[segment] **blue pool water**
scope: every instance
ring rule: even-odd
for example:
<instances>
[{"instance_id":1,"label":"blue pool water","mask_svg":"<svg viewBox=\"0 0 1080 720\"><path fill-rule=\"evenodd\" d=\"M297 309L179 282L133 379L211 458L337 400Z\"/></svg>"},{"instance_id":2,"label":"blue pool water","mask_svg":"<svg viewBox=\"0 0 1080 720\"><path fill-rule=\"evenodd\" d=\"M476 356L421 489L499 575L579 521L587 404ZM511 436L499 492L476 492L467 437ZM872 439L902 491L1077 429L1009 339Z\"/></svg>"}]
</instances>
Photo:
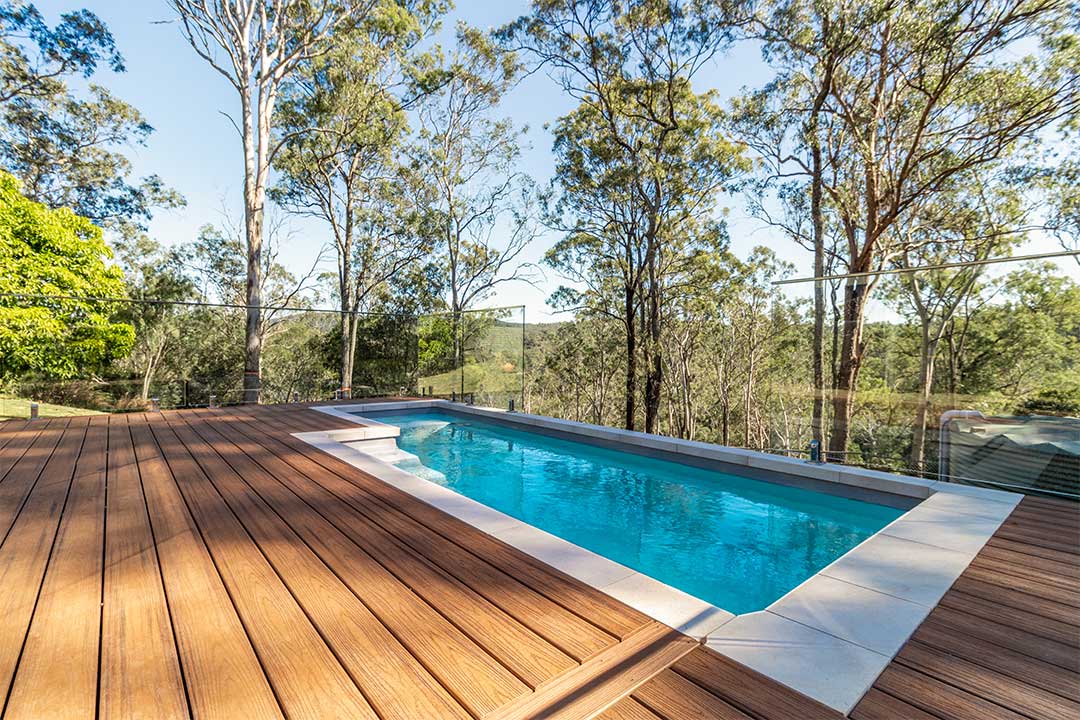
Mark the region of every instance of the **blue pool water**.
<instances>
[{"instance_id":1,"label":"blue pool water","mask_svg":"<svg viewBox=\"0 0 1080 720\"><path fill-rule=\"evenodd\" d=\"M401 427L399 447L419 458L398 463L400 467L734 613L760 610L902 514L903 510L693 467L529 432L454 414L427 412L420 414L371 414L379 421Z\"/></svg>"}]
</instances>

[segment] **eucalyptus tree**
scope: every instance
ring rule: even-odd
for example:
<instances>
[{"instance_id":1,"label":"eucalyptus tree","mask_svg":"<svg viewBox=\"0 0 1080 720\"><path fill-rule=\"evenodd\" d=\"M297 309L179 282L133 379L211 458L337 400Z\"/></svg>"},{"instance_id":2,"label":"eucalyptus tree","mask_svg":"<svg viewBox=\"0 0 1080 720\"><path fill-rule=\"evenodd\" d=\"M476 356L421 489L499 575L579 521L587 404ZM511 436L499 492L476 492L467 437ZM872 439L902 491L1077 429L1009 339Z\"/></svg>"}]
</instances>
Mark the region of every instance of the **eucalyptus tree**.
<instances>
[{"instance_id":1,"label":"eucalyptus tree","mask_svg":"<svg viewBox=\"0 0 1080 720\"><path fill-rule=\"evenodd\" d=\"M351 395L358 322L377 291L431 251L430 235L418 227L416 175L402 164L403 141L409 128L407 114L440 77L432 77L433 58L416 47L429 38L445 6L423 1L400 5L394 15L364 18L326 54L306 62L284 87L275 123L287 141L273 163L280 177L269 196L292 213L316 218L330 227L337 255L336 291L340 309L340 383L344 397ZM304 128L317 128L317 132L305 133Z\"/></svg>"},{"instance_id":2,"label":"eucalyptus tree","mask_svg":"<svg viewBox=\"0 0 1080 720\"><path fill-rule=\"evenodd\" d=\"M183 374L182 359L186 356L185 339L191 329L188 323L189 309L183 303L198 299L195 284L185 268L183 249L174 247L165 247L143 233L116 243L116 259L123 272L127 296L136 302L124 304L118 316L134 328L135 341L130 354L120 365L141 378L140 401L148 402L154 381L167 368L178 369Z\"/></svg>"},{"instance_id":3,"label":"eucalyptus tree","mask_svg":"<svg viewBox=\"0 0 1080 720\"><path fill-rule=\"evenodd\" d=\"M0 5L0 103L6 103L14 99L53 96L62 91L66 78L81 76L88 79L102 63L115 72L124 72L124 61L107 26L93 13L84 9L63 13L54 28L49 26L35 5L17 0L1 0Z\"/></svg>"},{"instance_id":4,"label":"eucalyptus tree","mask_svg":"<svg viewBox=\"0 0 1080 720\"><path fill-rule=\"evenodd\" d=\"M26 196L52 207L68 207L118 236L129 239L145 228L155 208L183 206L185 199L156 175L133 180L131 162L125 153L125 146L144 146L153 129L139 110L97 85L91 85L85 97L78 97L69 92L63 82L50 86L54 91L14 99L0 109L0 163L22 180Z\"/></svg>"},{"instance_id":5,"label":"eucalyptus tree","mask_svg":"<svg viewBox=\"0 0 1080 720\"><path fill-rule=\"evenodd\" d=\"M520 78L521 67L513 55L499 50L482 31L460 25L456 49L447 62L437 87L416 109L420 129L411 149L411 171L425 180L425 187L418 197L423 223L431 230L436 247L439 279L451 317L455 358L460 364L464 359L464 349L470 328L464 323L462 313L475 307L503 283L529 278L529 267L520 256L537 234L537 196L533 180L520 168L522 129L517 129L509 119L495 117L499 102Z\"/></svg>"},{"instance_id":6,"label":"eucalyptus tree","mask_svg":"<svg viewBox=\"0 0 1080 720\"><path fill-rule=\"evenodd\" d=\"M915 408L909 466L917 473L924 469L926 457L926 435L939 351L958 313L962 313L982 290L985 266L978 263L987 259L1006 255L1026 240L1025 228L1030 209L1015 186L998 182L985 174L977 174L950 192L938 193L910 212L905 223L897 229L902 250L893 263L899 274L885 283L888 293L902 314L913 319L917 331L919 356ZM935 268L921 271L913 271L919 267Z\"/></svg>"},{"instance_id":7,"label":"eucalyptus tree","mask_svg":"<svg viewBox=\"0 0 1080 720\"><path fill-rule=\"evenodd\" d=\"M836 146L826 144L832 117L827 106L837 69L860 41L860 26L867 21L857 13L843 13L840 6L806 0L776 0L755 4L742 31L761 43L763 58L778 70L776 76L762 88L734 99L731 122L734 136L751 150L760 164L759 171L744 185L749 212L813 252L814 292L812 358L812 438L824 443L825 367L825 281L820 279L835 266L835 239L830 231L836 227L824 189L833 164ZM775 200L781 208L778 213L768 201Z\"/></svg>"},{"instance_id":8,"label":"eucalyptus tree","mask_svg":"<svg viewBox=\"0 0 1080 720\"><path fill-rule=\"evenodd\" d=\"M731 39L731 25L725 4L698 0L627 2L606 0L535 1L530 13L499 31L505 45L523 51L551 73L564 91L580 105L556 126L557 182L563 193L555 205L556 225L566 233L547 261L563 271L610 274L611 278L597 278L597 287L619 286L622 301L621 316L626 336L625 426L632 429L636 424L637 360L640 346L644 362L644 430L656 431L661 399L664 367L661 343L666 293L693 252L694 233L688 232L690 222L713 216L719 192L738 170L737 152L719 130L720 111L713 94L693 92L692 79ZM572 269L584 260L589 270Z\"/></svg>"},{"instance_id":9,"label":"eucalyptus tree","mask_svg":"<svg viewBox=\"0 0 1080 720\"><path fill-rule=\"evenodd\" d=\"M133 181L126 147L144 145L154 129L137 109L91 81L85 90L72 91L70 79L89 80L102 65L114 72L125 72L124 62L106 25L87 9L64 13L55 26L49 26L32 3L0 1L0 164L20 179L25 196L51 207L68 207L122 239L132 239L144 227L155 207L173 207L183 204L183 198L155 175Z\"/></svg>"},{"instance_id":10,"label":"eucalyptus tree","mask_svg":"<svg viewBox=\"0 0 1080 720\"><path fill-rule=\"evenodd\" d=\"M1063 249L1074 253L1073 258L1080 265L1080 115L1059 137L1059 142L1048 151L1040 163L1019 173L1018 181L1033 189L1043 204L1045 228L1056 238Z\"/></svg>"},{"instance_id":11,"label":"eucalyptus tree","mask_svg":"<svg viewBox=\"0 0 1080 720\"><path fill-rule=\"evenodd\" d=\"M1070 3L1062 0L1012 0L1006 3L929 0L906 3L880 0L857 7L859 42L834 69L826 110L831 118L829 131L821 141L834 150L833 168L823 187L841 228L846 278L843 291L843 320L828 450L839 458L846 452L859 374L867 343L863 331L866 303L882 272L904 249L898 226L926 199L954 187L962 178L1019 150L1076 109L1080 77L1047 60L1062 43L1062 35L1070 33ZM813 12L834 7L814 4Z\"/></svg>"},{"instance_id":12,"label":"eucalyptus tree","mask_svg":"<svg viewBox=\"0 0 1080 720\"><path fill-rule=\"evenodd\" d=\"M244 216L246 255L246 316L245 339L244 402L260 401L261 316L263 300L261 290L264 209L271 163L289 136L273 136L273 117L282 86L302 64L328 53L338 32L347 30L362 18L393 16L399 6L392 0L307 0L301 3L288 0L169 0L179 17L182 33L196 53L229 82L240 99L240 118L229 118L242 139L244 162Z\"/></svg>"}]
</instances>

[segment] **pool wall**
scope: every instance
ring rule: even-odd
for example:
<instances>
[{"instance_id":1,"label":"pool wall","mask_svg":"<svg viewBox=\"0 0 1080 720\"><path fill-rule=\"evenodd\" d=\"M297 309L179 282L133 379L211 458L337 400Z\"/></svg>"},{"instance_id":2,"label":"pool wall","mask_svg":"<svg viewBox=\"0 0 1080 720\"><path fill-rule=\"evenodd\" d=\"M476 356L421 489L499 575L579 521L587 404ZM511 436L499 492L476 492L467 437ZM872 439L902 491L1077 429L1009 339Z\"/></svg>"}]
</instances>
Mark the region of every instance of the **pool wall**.
<instances>
[{"instance_id":1,"label":"pool wall","mask_svg":"<svg viewBox=\"0 0 1080 720\"><path fill-rule=\"evenodd\" d=\"M362 403L311 408L347 422L340 430L294 434L305 441L697 639L717 651L842 712L849 712L1022 497L1017 494L834 465L822 465L763 453L439 400ZM911 509L763 610L738 616L379 459L380 454L395 446L399 428L377 422L379 413L429 409L476 416L542 433L740 475Z\"/></svg>"}]
</instances>

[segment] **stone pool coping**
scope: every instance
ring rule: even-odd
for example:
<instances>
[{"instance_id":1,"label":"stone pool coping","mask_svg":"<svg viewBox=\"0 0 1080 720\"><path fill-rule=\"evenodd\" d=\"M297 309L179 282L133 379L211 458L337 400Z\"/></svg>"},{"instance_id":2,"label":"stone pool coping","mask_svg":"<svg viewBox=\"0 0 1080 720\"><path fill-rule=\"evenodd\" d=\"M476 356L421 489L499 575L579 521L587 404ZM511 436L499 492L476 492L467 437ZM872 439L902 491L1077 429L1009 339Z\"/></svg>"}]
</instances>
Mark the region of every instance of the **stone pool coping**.
<instances>
[{"instance_id":1,"label":"stone pool coping","mask_svg":"<svg viewBox=\"0 0 1080 720\"><path fill-rule=\"evenodd\" d=\"M858 468L823 465L751 451L433 399L312 407L351 424L340 430L295 433L296 437L470 524L702 642L709 647L845 714L850 711L1022 498L1021 494L901 476ZM694 459L742 466L918 500L918 504L764 609L738 616L430 481L418 477L366 453L398 436L399 429L355 413L438 408L662 453L667 460Z\"/></svg>"}]
</instances>

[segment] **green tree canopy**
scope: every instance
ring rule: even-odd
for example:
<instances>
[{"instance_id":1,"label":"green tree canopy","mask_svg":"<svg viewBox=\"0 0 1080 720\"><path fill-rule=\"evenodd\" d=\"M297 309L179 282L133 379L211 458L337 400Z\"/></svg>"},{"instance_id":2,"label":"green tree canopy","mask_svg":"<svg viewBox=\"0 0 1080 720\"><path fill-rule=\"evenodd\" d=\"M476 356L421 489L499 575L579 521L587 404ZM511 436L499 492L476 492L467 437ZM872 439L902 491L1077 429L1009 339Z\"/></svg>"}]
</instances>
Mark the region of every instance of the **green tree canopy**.
<instances>
[{"instance_id":1,"label":"green tree canopy","mask_svg":"<svg viewBox=\"0 0 1080 720\"><path fill-rule=\"evenodd\" d=\"M109 361L127 355L134 341L134 330L129 324L113 322L115 303L65 298L72 297L121 297L126 291L121 269L109 262L112 254L103 240L101 228L67 209L52 210L23 196L17 179L0 170L0 378L29 372L63 379L96 370ZM19 294L56 296L47 300L28 300L12 297Z\"/></svg>"},{"instance_id":2,"label":"green tree canopy","mask_svg":"<svg viewBox=\"0 0 1080 720\"><path fill-rule=\"evenodd\" d=\"M153 129L137 109L93 82L83 91L71 89L67 80L78 77L91 78L102 64L118 74L126 69L107 27L92 13L85 10L64 14L55 28L47 25L33 4L0 0L0 166L20 180L24 196L52 207L67 207L114 234L129 238L145 228L155 208L183 206L184 198L155 175L134 179L126 148L144 145Z\"/></svg>"}]
</instances>

